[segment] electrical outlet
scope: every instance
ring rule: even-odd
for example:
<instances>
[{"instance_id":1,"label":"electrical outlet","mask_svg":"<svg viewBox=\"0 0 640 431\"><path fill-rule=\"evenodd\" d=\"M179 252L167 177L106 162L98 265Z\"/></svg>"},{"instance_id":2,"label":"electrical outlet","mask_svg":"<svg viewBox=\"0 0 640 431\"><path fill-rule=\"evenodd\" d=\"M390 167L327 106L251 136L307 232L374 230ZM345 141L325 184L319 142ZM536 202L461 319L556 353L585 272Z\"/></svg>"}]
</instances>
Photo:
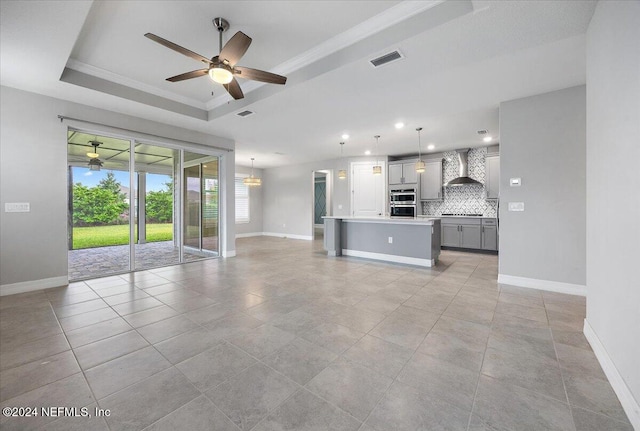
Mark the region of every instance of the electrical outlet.
<instances>
[{"instance_id":1,"label":"electrical outlet","mask_svg":"<svg viewBox=\"0 0 640 431\"><path fill-rule=\"evenodd\" d=\"M26 202L28 203L5 203L5 212L30 212L30 203Z\"/></svg>"},{"instance_id":2,"label":"electrical outlet","mask_svg":"<svg viewBox=\"0 0 640 431\"><path fill-rule=\"evenodd\" d=\"M342 210L343 207L342 204L339 204L338 207L339 210Z\"/></svg>"},{"instance_id":3,"label":"electrical outlet","mask_svg":"<svg viewBox=\"0 0 640 431\"><path fill-rule=\"evenodd\" d=\"M286 228L286 223L283 223L282 226L284 228Z\"/></svg>"},{"instance_id":4,"label":"electrical outlet","mask_svg":"<svg viewBox=\"0 0 640 431\"><path fill-rule=\"evenodd\" d=\"M508 211L510 211L521 212L525 210L524 203L525 202L509 202L508 205Z\"/></svg>"},{"instance_id":5,"label":"electrical outlet","mask_svg":"<svg viewBox=\"0 0 640 431\"><path fill-rule=\"evenodd\" d=\"M388 243L391 244L393 243L393 237L388 237Z\"/></svg>"}]
</instances>

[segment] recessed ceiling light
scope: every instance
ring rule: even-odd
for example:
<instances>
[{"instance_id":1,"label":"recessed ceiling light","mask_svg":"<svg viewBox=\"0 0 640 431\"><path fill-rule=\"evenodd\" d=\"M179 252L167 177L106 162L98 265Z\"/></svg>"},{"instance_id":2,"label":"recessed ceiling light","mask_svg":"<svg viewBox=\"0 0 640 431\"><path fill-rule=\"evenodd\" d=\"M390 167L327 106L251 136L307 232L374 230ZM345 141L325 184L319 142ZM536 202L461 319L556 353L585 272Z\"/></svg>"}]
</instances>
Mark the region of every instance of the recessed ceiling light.
<instances>
[{"instance_id":1,"label":"recessed ceiling light","mask_svg":"<svg viewBox=\"0 0 640 431\"><path fill-rule=\"evenodd\" d=\"M404 123L400 122L396 122L398 123L395 123L395 127L396 129L400 129L404 127Z\"/></svg>"},{"instance_id":2,"label":"recessed ceiling light","mask_svg":"<svg viewBox=\"0 0 640 431\"><path fill-rule=\"evenodd\" d=\"M340 137L345 140L349 138L349 135L348 134L344 134Z\"/></svg>"},{"instance_id":3,"label":"recessed ceiling light","mask_svg":"<svg viewBox=\"0 0 640 431\"><path fill-rule=\"evenodd\" d=\"M366 155L370 155L371 153L371 151L370 150L366 150L364 154Z\"/></svg>"},{"instance_id":4,"label":"recessed ceiling light","mask_svg":"<svg viewBox=\"0 0 640 431\"><path fill-rule=\"evenodd\" d=\"M435 147L435 145L433 144L429 144L427 147L428 150L433 150Z\"/></svg>"},{"instance_id":5,"label":"recessed ceiling light","mask_svg":"<svg viewBox=\"0 0 640 431\"><path fill-rule=\"evenodd\" d=\"M492 137L490 136L486 136L488 137L484 137L483 140L485 142L490 142L492 141Z\"/></svg>"}]
</instances>

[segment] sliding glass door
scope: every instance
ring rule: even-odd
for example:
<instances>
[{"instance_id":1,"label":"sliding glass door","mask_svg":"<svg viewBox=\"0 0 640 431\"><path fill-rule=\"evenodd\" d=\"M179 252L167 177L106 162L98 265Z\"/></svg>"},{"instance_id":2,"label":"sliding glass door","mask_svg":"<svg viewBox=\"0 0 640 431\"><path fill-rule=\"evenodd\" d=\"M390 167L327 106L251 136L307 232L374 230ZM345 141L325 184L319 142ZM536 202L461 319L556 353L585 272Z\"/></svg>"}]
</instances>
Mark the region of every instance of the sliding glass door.
<instances>
[{"instance_id":1,"label":"sliding glass door","mask_svg":"<svg viewBox=\"0 0 640 431\"><path fill-rule=\"evenodd\" d=\"M69 191L68 224L69 280L79 280L180 263L219 255L219 157L130 139L117 138L70 129L68 133L68 187Z\"/></svg>"},{"instance_id":2,"label":"sliding glass door","mask_svg":"<svg viewBox=\"0 0 640 431\"><path fill-rule=\"evenodd\" d=\"M184 236L185 254L205 257L210 256L217 256L219 252L219 161L218 157L189 152L185 152L184 173Z\"/></svg>"}]
</instances>

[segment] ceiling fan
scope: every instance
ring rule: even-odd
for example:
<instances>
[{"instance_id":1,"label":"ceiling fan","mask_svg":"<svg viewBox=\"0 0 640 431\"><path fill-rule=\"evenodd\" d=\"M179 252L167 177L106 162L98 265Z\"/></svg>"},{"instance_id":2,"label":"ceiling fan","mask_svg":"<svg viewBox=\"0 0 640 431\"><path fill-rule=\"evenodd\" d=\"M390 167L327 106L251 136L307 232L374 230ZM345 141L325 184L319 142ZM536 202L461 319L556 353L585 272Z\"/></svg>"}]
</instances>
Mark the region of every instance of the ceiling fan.
<instances>
[{"instance_id":1,"label":"ceiling fan","mask_svg":"<svg viewBox=\"0 0 640 431\"><path fill-rule=\"evenodd\" d=\"M188 72L168 78L167 81L176 82L208 75L214 81L223 85L230 95L235 99L242 99L244 95L235 77L282 85L286 83L286 77L264 71L235 65L248 49L252 41L250 37L239 31L223 46L222 41L222 33L229 28L229 22L223 18L214 18L213 23L219 33L219 54L209 59L176 44L151 33L146 33L144 36L168 48L206 64L206 68Z\"/></svg>"}]
</instances>

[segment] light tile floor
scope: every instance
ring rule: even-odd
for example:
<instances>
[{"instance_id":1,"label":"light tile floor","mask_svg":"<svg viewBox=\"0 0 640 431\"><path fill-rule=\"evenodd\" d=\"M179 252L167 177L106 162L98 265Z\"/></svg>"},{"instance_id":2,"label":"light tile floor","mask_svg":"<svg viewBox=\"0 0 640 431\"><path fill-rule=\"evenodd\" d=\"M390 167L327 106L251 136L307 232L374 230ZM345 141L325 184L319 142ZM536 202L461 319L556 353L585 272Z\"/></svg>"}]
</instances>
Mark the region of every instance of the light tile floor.
<instances>
[{"instance_id":1,"label":"light tile floor","mask_svg":"<svg viewBox=\"0 0 640 431\"><path fill-rule=\"evenodd\" d=\"M309 430L582 430L633 430L581 331L585 310L584 298L496 284L497 256L445 251L437 268L423 269L350 258L328 258L318 242L259 237L238 240L238 257L231 259L210 260L75 283L65 287L0 298L0 403L2 407L87 407L92 417L1 417L2 430ZM95 408L110 409L109 417L95 417Z\"/></svg>"}]
</instances>

